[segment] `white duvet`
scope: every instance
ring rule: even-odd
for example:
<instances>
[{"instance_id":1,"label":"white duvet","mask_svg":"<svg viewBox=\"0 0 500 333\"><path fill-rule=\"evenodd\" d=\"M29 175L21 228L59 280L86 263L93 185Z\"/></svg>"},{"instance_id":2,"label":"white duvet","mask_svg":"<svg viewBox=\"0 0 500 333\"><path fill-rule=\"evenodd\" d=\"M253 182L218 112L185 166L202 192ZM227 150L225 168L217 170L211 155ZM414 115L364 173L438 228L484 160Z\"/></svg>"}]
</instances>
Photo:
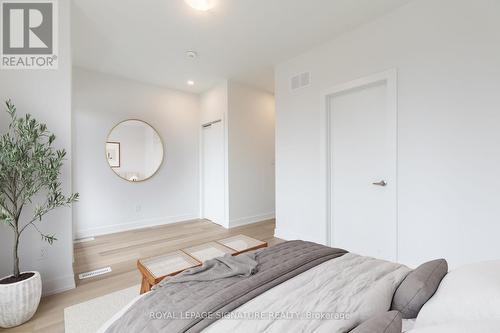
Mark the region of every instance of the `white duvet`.
<instances>
[{"instance_id":1,"label":"white duvet","mask_svg":"<svg viewBox=\"0 0 500 333\"><path fill-rule=\"evenodd\" d=\"M240 332L274 332L278 333L287 332L315 332L344 333L376 314L387 311L390 307L393 295L397 287L410 270L405 266L381 260L348 253L339 258L333 259L311 269L267 291L246 303L231 313L231 318L220 319L205 329L203 333ZM100 333L126 311L126 307L101 328Z\"/></svg>"}]
</instances>

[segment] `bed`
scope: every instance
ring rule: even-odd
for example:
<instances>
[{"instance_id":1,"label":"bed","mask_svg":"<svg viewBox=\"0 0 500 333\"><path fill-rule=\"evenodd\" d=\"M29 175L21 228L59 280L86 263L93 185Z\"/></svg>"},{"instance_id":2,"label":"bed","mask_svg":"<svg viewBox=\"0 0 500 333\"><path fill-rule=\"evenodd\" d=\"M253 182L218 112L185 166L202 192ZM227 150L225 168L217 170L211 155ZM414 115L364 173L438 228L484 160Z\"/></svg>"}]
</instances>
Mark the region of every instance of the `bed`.
<instances>
[{"instance_id":1,"label":"bed","mask_svg":"<svg viewBox=\"0 0 500 333\"><path fill-rule=\"evenodd\" d=\"M402 293L400 289L418 274L404 265L354 254L313 243L301 241L290 241L240 257L245 262L214 260L200 270L164 280L150 292L138 297L107 322L99 331L103 333L124 332L202 332L206 333L225 332L352 332L394 308L395 295L401 294L405 297L420 298L408 295L408 285ZM415 324L415 319L406 320L396 328L400 332L405 331L417 333L430 327L411 329ZM445 272L432 290L428 291L424 303L431 297ZM256 264L250 271L245 271L252 259ZM372 327L358 332L376 332Z\"/></svg>"}]
</instances>

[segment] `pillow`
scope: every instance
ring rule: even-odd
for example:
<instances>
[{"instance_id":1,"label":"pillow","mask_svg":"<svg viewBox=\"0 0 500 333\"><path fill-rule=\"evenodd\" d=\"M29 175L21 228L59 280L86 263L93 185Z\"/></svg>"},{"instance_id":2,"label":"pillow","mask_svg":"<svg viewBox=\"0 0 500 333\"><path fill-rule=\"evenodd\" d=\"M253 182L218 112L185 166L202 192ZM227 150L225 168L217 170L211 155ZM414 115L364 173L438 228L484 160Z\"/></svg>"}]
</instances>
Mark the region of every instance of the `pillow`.
<instances>
[{"instance_id":1,"label":"pillow","mask_svg":"<svg viewBox=\"0 0 500 333\"><path fill-rule=\"evenodd\" d=\"M441 281L448 271L448 266L446 260L442 259L438 259L423 264L408 274L407 276L396 290L392 301L391 310L396 310L401 312L403 318L407 319L416 318L421 308L433 295L436 291Z\"/></svg>"},{"instance_id":2,"label":"pillow","mask_svg":"<svg viewBox=\"0 0 500 333\"><path fill-rule=\"evenodd\" d=\"M401 314L397 311L390 311L373 317L358 326L354 329L348 333L402 333L402 319Z\"/></svg>"},{"instance_id":3,"label":"pillow","mask_svg":"<svg viewBox=\"0 0 500 333\"><path fill-rule=\"evenodd\" d=\"M422 309L417 318L416 327L453 323L461 321L500 321L500 261L491 261L463 266L450 272L443 280L439 288L436 293Z\"/></svg>"}]
</instances>

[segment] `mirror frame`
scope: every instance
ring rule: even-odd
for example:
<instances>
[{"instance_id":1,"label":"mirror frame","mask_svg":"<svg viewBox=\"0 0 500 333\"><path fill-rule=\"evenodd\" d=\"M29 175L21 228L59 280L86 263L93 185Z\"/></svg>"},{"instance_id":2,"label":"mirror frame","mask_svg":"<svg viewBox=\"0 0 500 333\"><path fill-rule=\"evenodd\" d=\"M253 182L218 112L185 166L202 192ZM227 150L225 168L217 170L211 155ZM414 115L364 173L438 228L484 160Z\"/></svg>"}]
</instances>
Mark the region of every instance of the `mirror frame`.
<instances>
[{"instance_id":1,"label":"mirror frame","mask_svg":"<svg viewBox=\"0 0 500 333\"><path fill-rule=\"evenodd\" d=\"M109 131L105 140L104 149L104 154L105 160L109 169L118 177L123 180L129 183L139 183L147 181L154 177L158 173L162 166L164 162L165 158L165 146L162 138L158 131L149 123L143 120L135 118L130 118L121 121L114 125ZM117 173L113 169L109 164L107 157L107 147L108 140L113 130L121 124L128 121L136 121L141 122L149 126L159 137L162 148L162 152L163 152L161 161L156 170L152 175L147 178L141 180L133 181L124 178Z\"/></svg>"}]
</instances>

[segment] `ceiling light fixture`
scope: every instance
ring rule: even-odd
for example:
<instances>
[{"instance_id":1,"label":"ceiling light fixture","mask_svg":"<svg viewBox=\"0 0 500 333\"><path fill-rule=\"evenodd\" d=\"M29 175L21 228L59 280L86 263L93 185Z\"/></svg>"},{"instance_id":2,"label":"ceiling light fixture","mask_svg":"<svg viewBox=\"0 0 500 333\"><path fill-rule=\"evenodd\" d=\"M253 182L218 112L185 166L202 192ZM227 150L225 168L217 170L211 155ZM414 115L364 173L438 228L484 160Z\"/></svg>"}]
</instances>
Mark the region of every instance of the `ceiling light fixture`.
<instances>
[{"instance_id":1,"label":"ceiling light fixture","mask_svg":"<svg viewBox=\"0 0 500 333\"><path fill-rule=\"evenodd\" d=\"M188 80L187 83L188 85L193 86L194 85L194 81L190 80Z\"/></svg>"},{"instance_id":2,"label":"ceiling light fixture","mask_svg":"<svg viewBox=\"0 0 500 333\"><path fill-rule=\"evenodd\" d=\"M216 2L216 0L185 0L186 3L194 9L202 11L207 11L211 9L215 6Z\"/></svg>"}]
</instances>

